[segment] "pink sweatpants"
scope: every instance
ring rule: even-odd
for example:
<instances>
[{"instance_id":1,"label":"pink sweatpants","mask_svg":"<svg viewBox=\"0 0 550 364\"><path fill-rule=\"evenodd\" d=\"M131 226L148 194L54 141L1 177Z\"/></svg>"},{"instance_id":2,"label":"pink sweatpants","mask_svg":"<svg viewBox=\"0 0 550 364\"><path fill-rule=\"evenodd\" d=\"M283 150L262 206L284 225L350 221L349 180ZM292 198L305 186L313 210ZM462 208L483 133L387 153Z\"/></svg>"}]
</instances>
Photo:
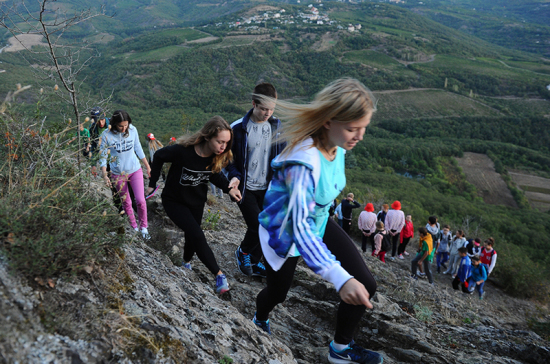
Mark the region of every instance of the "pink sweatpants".
<instances>
[{"instance_id":1,"label":"pink sweatpants","mask_svg":"<svg viewBox=\"0 0 550 364\"><path fill-rule=\"evenodd\" d=\"M140 228L146 228L148 227L146 203L144 191L144 184L143 173L141 169L129 175L117 175L113 174L112 177L115 183L121 199L123 207L129 219L131 225L134 229L138 227L135 218L131 200L128 191L128 183L131 185L136 202L138 217L140 221Z\"/></svg>"}]
</instances>

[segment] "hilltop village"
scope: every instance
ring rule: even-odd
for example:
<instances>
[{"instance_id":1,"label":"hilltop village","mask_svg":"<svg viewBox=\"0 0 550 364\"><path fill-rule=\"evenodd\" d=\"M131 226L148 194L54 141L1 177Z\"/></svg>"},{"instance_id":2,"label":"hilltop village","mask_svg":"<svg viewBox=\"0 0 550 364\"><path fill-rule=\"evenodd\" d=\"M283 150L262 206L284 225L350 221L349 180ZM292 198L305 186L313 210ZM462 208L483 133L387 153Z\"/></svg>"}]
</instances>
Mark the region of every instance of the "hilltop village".
<instances>
[{"instance_id":1,"label":"hilltop village","mask_svg":"<svg viewBox=\"0 0 550 364\"><path fill-rule=\"evenodd\" d=\"M322 26L334 27L339 30L347 29L350 33L361 29L361 24L342 24L338 21L330 19L328 12L324 10L324 4L320 3L315 6L311 3L303 10L297 10L293 12L282 9L277 9L273 7L263 7L264 13L250 16L243 16L236 19L225 22L220 22L203 26L206 28L210 26L221 27L226 26L240 30L249 31L254 31L263 28L271 27L278 30L281 26L287 26L295 24L315 25Z\"/></svg>"}]
</instances>

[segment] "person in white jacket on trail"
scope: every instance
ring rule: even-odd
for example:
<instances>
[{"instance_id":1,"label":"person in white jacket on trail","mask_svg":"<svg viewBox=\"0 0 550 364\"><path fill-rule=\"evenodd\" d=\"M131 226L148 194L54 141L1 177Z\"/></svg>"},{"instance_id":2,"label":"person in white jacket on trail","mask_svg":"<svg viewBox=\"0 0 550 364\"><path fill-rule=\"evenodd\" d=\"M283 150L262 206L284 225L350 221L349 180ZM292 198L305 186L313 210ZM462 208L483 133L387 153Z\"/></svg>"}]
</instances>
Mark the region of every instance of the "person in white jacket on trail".
<instances>
[{"instance_id":1,"label":"person in white jacket on trail","mask_svg":"<svg viewBox=\"0 0 550 364\"><path fill-rule=\"evenodd\" d=\"M128 216L131 225L136 231L140 231L144 239L151 239L148 230L147 211L144 190L144 182L142 169L140 161L145 165L148 177L150 177L151 169L141 146L137 129L131 125L132 121L128 113L123 110L116 110L110 120L111 129L103 132L101 136L101 148L100 165L105 182L109 188L114 184L121 198L124 210ZM128 192L128 185L130 185L134 193L139 221L139 228L135 218L131 199ZM108 162L111 170L110 177L107 172L107 164Z\"/></svg>"},{"instance_id":2,"label":"person in white jacket on trail","mask_svg":"<svg viewBox=\"0 0 550 364\"><path fill-rule=\"evenodd\" d=\"M452 239L450 243L450 255L448 269L442 274L449 274L453 275L453 277L457 274L461 257L459 254L458 249L464 247L467 242L464 236L464 232L461 230L457 230L455 235Z\"/></svg>"}]
</instances>

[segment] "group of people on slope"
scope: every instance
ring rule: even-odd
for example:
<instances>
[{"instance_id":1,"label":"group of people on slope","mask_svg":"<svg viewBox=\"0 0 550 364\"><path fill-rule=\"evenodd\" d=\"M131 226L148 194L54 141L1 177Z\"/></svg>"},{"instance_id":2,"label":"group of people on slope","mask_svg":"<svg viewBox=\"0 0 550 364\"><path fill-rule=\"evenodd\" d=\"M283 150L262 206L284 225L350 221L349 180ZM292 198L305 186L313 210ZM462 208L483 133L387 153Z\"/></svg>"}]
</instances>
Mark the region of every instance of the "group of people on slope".
<instances>
[{"instance_id":1,"label":"group of people on slope","mask_svg":"<svg viewBox=\"0 0 550 364\"><path fill-rule=\"evenodd\" d=\"M481 300L484 295L484 284L496 265L497 256L494 246L494 238L488 238L485 242L484 247L479 246L481 242L480 238L466 240L463 230L456 230L455 235L451 234L449 225L444 225L442 230L436 216L430 216L425 227L418 229L419 237L419 251L411 263L411 277L415 279L426 276L431 284L433 284L433 277L431 272L430 265L436 255L437 273L441 273L441 268L446 269L442 274L451 274L453 288L458 289L461 284L464 292L472 294L477 289Z\"/></svg>"},{"instance_id":2,"label":"group of people on slope","mask_svg":"<svg viewBox=\"0 0 550 364\"><path fill-rule=\"evenodd\" d=\"M451 271L451 265L449 265L450 274L452 274L453 279L452 284L454 289L458 290L461 285L463 292L473 294L476 289L481 300L484 296L484 285L487 279L493 271L497 260L497 254L494 248L494 239L491 237L485 240L483 248L480 246L481 240L477 238L474 240L470 239L462 246L457 249L456 258L456 264Z\"/></svg>"},{"instance_id":3,"label":"group of people on slope","mask_svg":"<svg viewBox=\"0 0 550 364\"><path fill-rule=\"evenodd\" d=\"M426 277L430 284L434 283L430 265L436 257L437 273L441 273L441 268L445 269L444 274L451 274L453 281L453 287L457 290L461 284L464 292L473 293L476 287L481 299L484 293L483 289L484 283L495 267L497 256L494 246L494 238L488 238L482 247L480 238L466 240L463 230L456 230L455 235L451 234L449 225L444 225L442 230L436 216L430 216L425 227L418 228L419 238L419 243L416 256L411 260L411 278ZM368 245L372 247L372 256L378 257L383 263L387 254L391 249L392 255L389 259L394 261L397 254L399 260L410 254L406 251L407 244L414 235L414 228L411 215L403 215L400 201L394 201L391 211L387 204L382 205L382 210L375 214L373 203L367 203L358 220L358 227L362 234L362 251L366 253Z\"/></svg>"},{"instance_id":4,"label":"group of people on slope","mask_svg":"<svg viewBox=\"0 0 550 364\"><path fill-rule=\"evenodd\" d=\"M253 90L252 109L243 117L230 125L220 116L213 117L194 135L178 138L173 145L156 149L150 161L145 158L137 132L128 113L122 110L115 111L110 119L110 129L104 130L99 139L100 165L106 185L116 187L121 196L132 227L148 238L145 196L154 193L164 164L171 163L162 194L162 203L167 214L185 233L183 267L191 270L191 260L195 253L216 278L216 291L221 294L229 289L227 279L220 269L200 227L209 183L213 184L237 202L247 225L247 231L235 254L238 268L244 274L266 277L266 287L258 293L253 323L271 335L269 316L274 307L286 299L300 255L313 271L334 285L341 298L334 338L327 349L330 363L382 363L382 355L362 348L354 342L353 335L366 309L373 307L370 301L376 291L376 282L349 236L329 215L330 206L346 185L344 154L362 140L375 108L376 103L371 92L357 80L345 78L334 81L317 94L312 103L295 104L278 100L275 88L269 83L261 83ZM135 219L128 192L128 185L133 189L139 220ZM145 168L149 183L145 192L140 162ZM276 105L283 123L272 115ZM355 206L352 195L348 201Z\"/></svg>"},{"instance_id":5,"label":"group of people on slope","mask_svg":"<svg viewBox=\"0 0 550 364\"><path fill-rule=\"evenodd\" d=\"M399 200L392 203L392 210L389 210L389 205L383 203L382 208L376 215L374 212L374 205L368 202L359 216L358 221L358 227L362 234L362 251L366 253L368 245L372 246L372 256L376 256L383 262L385 262L386 255L391 249L391 255L388 259L395 261L396 257L400 259L404 259L404 255L410 255L406 250L407 245L414 234L414 229L411 215L405 215L401 208L401 204Z\"/></svg>"}]
</instances>

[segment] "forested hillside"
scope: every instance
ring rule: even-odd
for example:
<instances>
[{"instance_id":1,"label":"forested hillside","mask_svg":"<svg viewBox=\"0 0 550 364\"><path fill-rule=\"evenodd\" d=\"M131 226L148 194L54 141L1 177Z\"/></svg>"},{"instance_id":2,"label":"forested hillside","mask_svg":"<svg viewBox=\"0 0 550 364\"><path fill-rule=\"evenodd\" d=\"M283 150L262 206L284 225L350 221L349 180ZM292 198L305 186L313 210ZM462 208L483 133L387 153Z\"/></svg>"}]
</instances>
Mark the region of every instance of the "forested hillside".
<instances>
[{"instance_id":1,"label":"forested hillside","mask_svg":"<svg viewBox=\"0 0 550 364\"><path fill-rule=\"evenodd\" d=\"M533 0L529 1L517 0L498 0L489 2L482 0L467 0L463 1L441 0L428 0L421 2L404 2L400 5L416 13L424 15L445 25L488 41L508 48L521 50L548 56L550 52L550 44L549 40L550 32L550 4L544 0Z\"/></svg>"}]
</instances>

